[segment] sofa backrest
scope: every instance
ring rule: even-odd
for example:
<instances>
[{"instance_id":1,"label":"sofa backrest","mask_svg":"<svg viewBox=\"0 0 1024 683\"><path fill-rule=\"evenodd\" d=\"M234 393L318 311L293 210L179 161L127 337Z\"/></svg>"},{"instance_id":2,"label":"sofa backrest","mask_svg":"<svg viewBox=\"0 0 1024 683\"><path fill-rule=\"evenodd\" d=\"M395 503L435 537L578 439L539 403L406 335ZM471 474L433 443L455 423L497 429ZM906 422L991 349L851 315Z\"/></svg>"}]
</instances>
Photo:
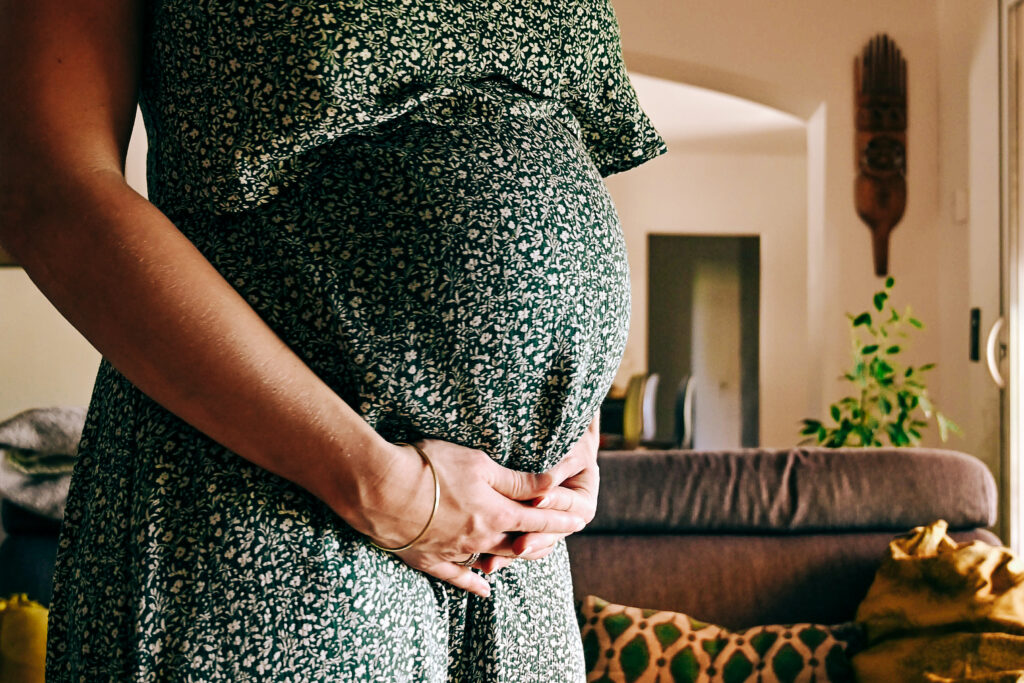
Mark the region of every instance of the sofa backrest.
<instances>
[{"instance_id":1,"label":"sofa backrest","mask_svg":"<svg viewBox=\"0 0 1024 683\"><path fill-rule=\"evenodd\" d=\"M991 526L996 522L997 486L989 470L975 457L951 450L931 449L795 448L791 449L744 449L728 451L607 451L599 454L601 482L597 515L586 532L704 533L713 532L787 533L847 530L891 530L900 532L942 517L953 530Z\"/></svg>"},{"instance_id":2,"label":"sofa backrest","mask_svg":"<svg viewBox=\"0 0 1024 683\"><path fill-rule=\"evenodd\" d=\"M593 594L620 604L685 612L699 619L737 629L762 624L803 622L836 623L850 620L868 588L890 539L913 528L944 518L958 541L980 540L998 544L1000 540L982 528L994 524L997 504L995 479L981 462L966 454L936 449L751 449L719 452L669 451L602 452L599 456L601 483L597 515L587 529L568 538L576 597Z\"/></svg>"}]
</instances>

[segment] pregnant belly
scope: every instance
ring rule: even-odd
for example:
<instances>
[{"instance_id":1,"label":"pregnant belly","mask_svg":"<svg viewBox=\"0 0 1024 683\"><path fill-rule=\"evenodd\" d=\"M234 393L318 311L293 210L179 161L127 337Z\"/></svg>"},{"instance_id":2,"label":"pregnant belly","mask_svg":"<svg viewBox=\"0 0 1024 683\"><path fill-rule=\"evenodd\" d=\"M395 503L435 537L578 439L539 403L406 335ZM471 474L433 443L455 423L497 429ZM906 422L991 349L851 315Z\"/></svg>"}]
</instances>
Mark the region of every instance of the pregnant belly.
<instances>
[{"instance_id":1,"label":"pregnant belly","mask_svg":"<svg viewBox=\"0 0 1024 683\"><path fill-rule=\"evenodd\" d=\"M623 237L614 205L584 147L568 126L552 117L529 116L437 118L438 109L400 118L366 135L351 136L319 152L323 158L306 183L221 229L204 249L227 264L244 252L247 265L236 265L235 283L270 324L341 396L387 439L439 438L481 449L506 466L538 471L556 463L583 432L608 390L624 349L629 315L629 276Z\"/></svg>"}]
</instances>

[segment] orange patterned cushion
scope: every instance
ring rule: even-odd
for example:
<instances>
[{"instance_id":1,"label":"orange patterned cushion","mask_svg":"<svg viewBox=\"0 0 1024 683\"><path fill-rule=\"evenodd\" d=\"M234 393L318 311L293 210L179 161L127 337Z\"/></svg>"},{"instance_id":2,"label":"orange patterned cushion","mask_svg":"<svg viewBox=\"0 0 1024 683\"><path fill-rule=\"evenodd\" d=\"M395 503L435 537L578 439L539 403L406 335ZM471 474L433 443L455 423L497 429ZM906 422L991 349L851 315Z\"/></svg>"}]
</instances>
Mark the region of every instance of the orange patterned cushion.
<instances>
[{"instance_id":1,"label":"orange patterned cushion","mask_svg":"<svg viewBox=\"0 0 1024 683\"><path fill-rule=\"evenodd\" d=\"M595 596L588 596L578 605L578 610L589 681L605 683L688 683L705 682L742 683L853 681L846 651L850 641L860 633L849 625L834 627L812 624L776 625L761 626L738 632L698 621L684 614L611 604Z\"/></svg>"}]
</instances>

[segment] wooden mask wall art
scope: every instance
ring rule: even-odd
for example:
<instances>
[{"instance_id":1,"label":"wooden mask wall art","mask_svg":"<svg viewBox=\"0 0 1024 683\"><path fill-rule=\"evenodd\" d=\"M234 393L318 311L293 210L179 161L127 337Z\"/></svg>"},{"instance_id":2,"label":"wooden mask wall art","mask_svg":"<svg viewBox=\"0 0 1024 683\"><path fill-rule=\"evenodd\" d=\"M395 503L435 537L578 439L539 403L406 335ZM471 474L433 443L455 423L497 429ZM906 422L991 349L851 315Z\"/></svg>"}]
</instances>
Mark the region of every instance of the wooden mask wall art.
<instances>
[{"instance_id":1,"label":"wooden mask wall art","mask_svg":"<svg viewBox=\"0 0 1024 683\"><path fill-rule=\"evenodd\" d=\"M855 102L855 149L857 168L855 187L855 202L858 215L871 228L875 273L879 276L888 275L888 250L890 234L904 214L907 196L906 174L907 166L906 146L907 124L907 64L896 44L886 34L878 34L866 45L854 64Z\"/></svg>"}]
</instances>

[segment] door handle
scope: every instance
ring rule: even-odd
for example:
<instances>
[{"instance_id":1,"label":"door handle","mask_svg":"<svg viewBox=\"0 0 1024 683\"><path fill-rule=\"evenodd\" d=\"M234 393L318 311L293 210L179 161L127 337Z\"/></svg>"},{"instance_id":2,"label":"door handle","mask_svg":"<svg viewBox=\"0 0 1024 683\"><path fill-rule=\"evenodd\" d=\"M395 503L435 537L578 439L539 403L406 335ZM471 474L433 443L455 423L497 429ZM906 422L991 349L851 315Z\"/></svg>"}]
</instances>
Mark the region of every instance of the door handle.
<instances>
[{"instance_id":1,"label":"door handle","mask_svg":"<svg viewBox=\"0 0 1024 683\"><path fill-rule=\"evenodd\" d=\"M1001 374L999 367L999 359L997 355L997 348L999 344L999 334L1004 323L1003 317L999 317L994 323L988 335L986 347L986 357L988 369L991 376L996 385L1001 389L1005 388L1006 384L1004 379Z\"/></svg>"}]
</instances>

